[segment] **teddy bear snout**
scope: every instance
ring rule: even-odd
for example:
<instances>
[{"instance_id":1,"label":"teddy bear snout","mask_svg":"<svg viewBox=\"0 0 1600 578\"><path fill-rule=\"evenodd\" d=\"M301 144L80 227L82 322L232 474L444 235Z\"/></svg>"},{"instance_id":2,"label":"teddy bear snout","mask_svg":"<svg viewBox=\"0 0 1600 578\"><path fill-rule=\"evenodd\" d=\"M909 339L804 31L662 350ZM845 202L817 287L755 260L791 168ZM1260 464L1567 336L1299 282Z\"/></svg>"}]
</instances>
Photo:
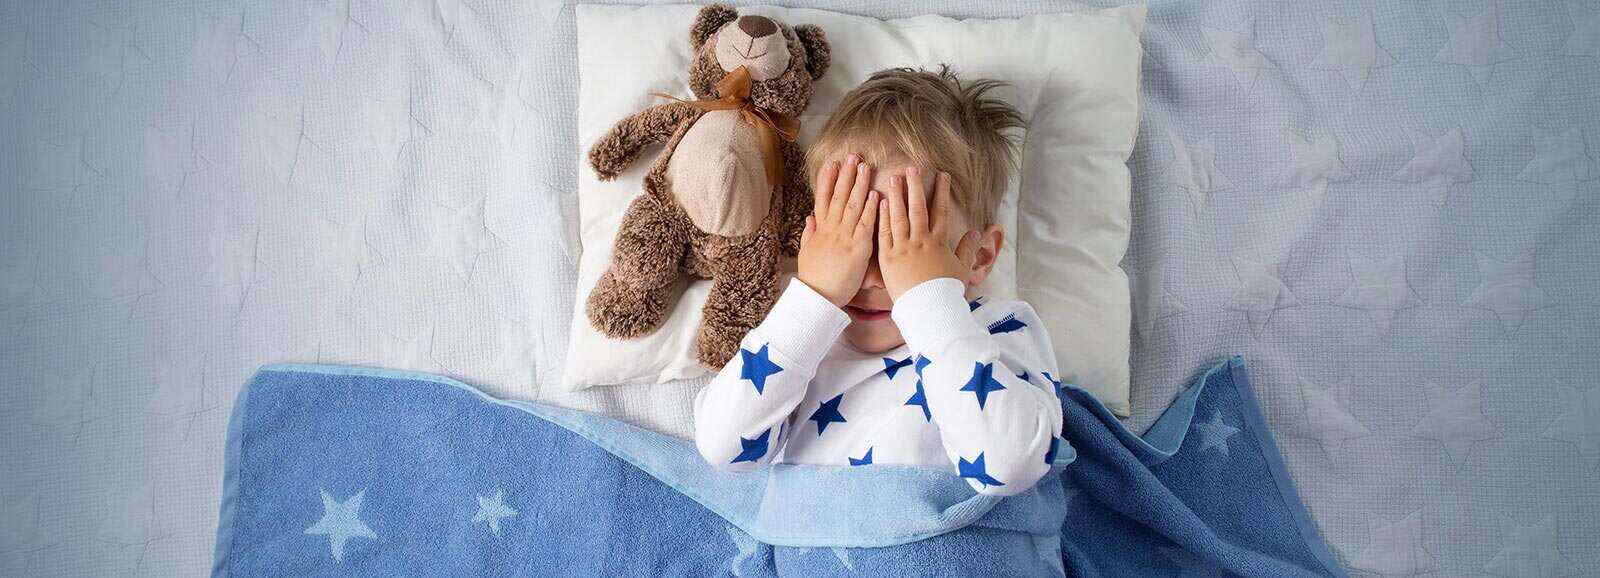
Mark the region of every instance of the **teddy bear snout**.
<instances>
[{"instance_id":1,"label":"teddy bear snout","mask_svg":"<svg viewBox=\"0 0 1600 578\"><path fill-rule=\"evenodd\" d=\"M715 50L716 60L724 71L731 71L743 65L750 71L752 79L756 81L768 80L782 75L790 65L790 54L786 37L781 32L776 22L763 16L747 15L725 25L717 34Z\"/></svg>"},{"instance_id":2,"label":"teddy bear snout","mask_svg":"<svg viewBox=\"0 0 1600 578\"><path fill-rule=\"evenodd\" d=\"M757 15L745 15L738 19L738 25L741 31L751 38L761 38L773 34L777 31L777 26L771 19Z\"/></svg>"}]
</instances>

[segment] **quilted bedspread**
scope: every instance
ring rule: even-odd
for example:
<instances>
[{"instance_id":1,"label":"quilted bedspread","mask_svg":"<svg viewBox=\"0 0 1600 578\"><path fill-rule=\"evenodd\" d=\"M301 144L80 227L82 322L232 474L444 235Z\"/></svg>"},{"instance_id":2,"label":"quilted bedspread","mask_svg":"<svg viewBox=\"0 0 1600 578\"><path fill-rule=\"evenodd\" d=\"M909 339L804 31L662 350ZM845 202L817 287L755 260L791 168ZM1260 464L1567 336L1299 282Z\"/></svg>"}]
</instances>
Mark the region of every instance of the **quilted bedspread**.
<instances>
[{"instance_id":1,"label":"quilted bedspread","mask_svg":"<svg viewBox=\"0 0 1600 578\"><path fill-rule=\"evenodd\" d=\"M688 426L660 419L686 411L655 402L692 382L568 393L559 390L576 264L575 28L570 4L501 0L213 2L0 2L0 465L0 575L196 575L209 568L218 519L227 413L239 389L263 363L316 361L450 374L494 395L602 412L680 436ZM1134 239L1123 265L1134 276L1133 425L1141 430L1206 360L1242 355L1290 473L1336 557L1356 575L1600 575L1600 77L1600 7L1586 0L1349 2L1220 1L1151 3L1145 41L1144 116L1133 160ZM877 16L1004 16L1064 9L1057 3L876 2L817 1L819 7Z\"/></svg>"}]
</instances>

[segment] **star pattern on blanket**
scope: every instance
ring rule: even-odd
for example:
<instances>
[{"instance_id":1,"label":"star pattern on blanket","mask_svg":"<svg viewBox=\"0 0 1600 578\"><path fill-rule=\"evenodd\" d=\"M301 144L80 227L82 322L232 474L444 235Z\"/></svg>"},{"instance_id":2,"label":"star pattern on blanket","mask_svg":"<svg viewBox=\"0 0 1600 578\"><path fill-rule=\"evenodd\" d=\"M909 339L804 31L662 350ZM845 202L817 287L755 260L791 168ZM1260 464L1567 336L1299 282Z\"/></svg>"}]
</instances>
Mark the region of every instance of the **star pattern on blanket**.
<instances>
[{"instance_id":1,"label":"star pattern on blanket","mask_svg":"<svg viewBox=\"0 0 1600 578\"><path fill-rule=\"evenodd\" d=\"M993 363L987 363L975 362L973 373L969 380L959 391L965 391L974 393L980 410L984 408L989 395L994 392L1006 389L1006 387L993 377Z\"/></svg>"},{"instance_id":2,"label":"star pattern on blanket","mask_svg":"<svg viewBox=\"0 0 1600 578\"><path fill-rule=\"evenodd\" d=\"M1506 262L1478 251L1475 255L1481 277L1481 281L1468 298L1467 305L1492 312L1506 330L1514 332L1520 328L1528 315L1532 312L1552 305L1552 299L1536 282L1536 263L1532 254L1522 254Z\"/></svg>"},{"instance_id":3,"label":"star pattern on blanket","mask_svg":"<svg viewBox=\"0 0 1600 578\"><path fill-rule=\"evenodd\" d=\"M517 516L518 512L505 503L503 490L497 488L492 496L475 496L479 508L472 519L473 524L485 523L495 536L500 536L501 519Z\"/></svg>"},{"instance_id":4,"label":"star pattern on blanket","mask_svg":"<svg viewBox=\"0 0 1600 578\"><path fill-rule=\"evenodd\" d=\"M886 357L882 359L885 367L884 372L890 380L894 379L898 371L903 368L909 366L913 363L913 358L909 356L901 360L896 360Z\"/></svg>"},{"instance_id":5,"label":"star pattern on blanket","mask_svg":"<svg viewBox=\"0 0 1600 578\"><path fill-rule=\"evenodd\" d=\"M1333 302L1338 306L1366 310L1379 336L1390 335L1394 318L1399 311L1416 307L1420 303L1407 279L1404 257L1397 255L1381 259L1370 259L1352 256L1347 260L1353 283Z\"/></svg>"},{"instance_id":6,"label":"star pattern on blanket","mask_svg":"<svg viewBox=\"0 0 1600 578\"><path fill-rule=\"evenodd\" d=\"M1291 132L1289 143L1289 161L1285 168L1284 182L1288 187L1303 188L1351 179L1352 175L1347 170L1339 155L1339 144L1336 138L1328 134L1312 137Z\"/></svg>"},{"instance_id":7,"label":"star pattern on blanket","mask_svg":"<svg viewBox=\"0 0 1600 578\"><path fill-rule=\"evenodd\" d=\"M1192 424L1194 444L1192 451L1197 454L1203 453L1213 449L1217 450L1225 460L1230 456L1229 440L1241 430L1229 424L1221 416L1219 412L1214 412L1209 421L1201 422L1196 422Z\"/></svg>"},{"instance_id":8,"label":"star pattern on blanket","mask_svg":"<svg viewBox=\"0 0 1600 578\"><path fill-rule=\"evenodd\" d=\"M784 369L771 361L769 354L769 344L763 344L756 353L741 347L740 352L741 361L740 378L751 381L758 395L764 393L765 382L768 377Z\"/></svg>"},{"instance_id":9,"label":"star pattern on blanket","mask_svg":"<svg viewBox=\"0 0 1600 578\"><path fill-rule=\"evenodd\" d=\"M1510 578L1555 577L1572 575L1575 569L1560 552L1557 519L1552 515L1543 518L1531 525L1524 526L1509 518L1502 518L1503 537L1500 549L1484 566L1483 570L1492 575Z\"/></svg>"},{"instance_id":10,"label":"star pattern on blanket","mask_svg":"<svg viewBox=\"0 0 1600 578\"><path fill-rule=\"evenodd\" d=\"M835 558L839 561L842 567L847 571L854 572L856 568L854 563L847 548L839 547L831 547L830 549Z\"/></svg>"},{"instance_id":11,"label":"star pattern on blanket","mask_svg":"<svg viewBox=\"0 0 1600 578\"><path fill-rule=\"evenodd\" d=\"M1274 267L1242 256L1234 256L1232 260L1238 284L1226 308L1230 310L1245 312L1253 334L1259 338L1263 329L1278 310L1299 306L1299 302L1287 286L1279 279Z\"/></svg>"},{"instance_id":12,"label":"star pattern on blanket","mask_svg":"<svg viewBox=\"0 0 1600 578\"><path fill-rule=\"evenodd\" d=\"M1410 136L1414 151L1412 159L1393 174L1390 179L1401 182L1419 184L1428 192L1437 205L1443 205L1450 186L1457 183L1472 182L1475 178L1474 170L1464 156L1465 142L1463 130L1458 126L1436 137L1420 131L1413 131Z\"/></svg>"},{"instance_id":13,"label":"star pattern on blanket","mask_svg":"<svg viewBox=\"0 0 1600 578\"><path fill-rule=\"evenodd\" d=\"M1398 520L1368 529L1370 538L1366 546L1348 558L1348 563L1354 568L1386 575L1414 575L1437 570L1437 560L1424 546L1422 513L1419 509Z\"/></svg>"},{"instance_id":14,"label":"star pattern on blanket","mask_svg":"<svg viewBox=\"0 0 1600 578\"><path fill-rule=\"evenodd\" d=\"M964 458L958 456L958 475L963 478L971 479L987 487L995 487L1004 486L1004 483L988 474L985 462L985 454L981 451L978 456L970 462Z\"/></svg>"},{"instance_id":15,"label":"star pattern on blanket","mask_svg":"<svg viewBox=\"0 0 1600 578\"><path fill-rule=\"evenodd\" d=\"M1317 441L1328 455L1332 455L1344 446L1347 440L1368 435L1370 431L1345 409L1332 393L1326 389L1302 378L1300 382L1304 410L1302 418L1291 431L1303 437Z\"/></svg>"},{"instance_id":16,"label":"star pattern on blanket","mask_svg":"<svg viewBox=\"0 0 1600 578\"><path fill-rule=\"evenodd\" d=\"M1517 58L1516 52L1502 41L1499 30L1498 10L1493 4L1474 15L1448 14L1450 32L1448 42L1433 58L1434 62L1464 66L1477 84L1482 85L1490 81L1494 65Z\"/></svg>"},{"instance_id":17,"label":"star pattern on blanket","mask_svg":"<svg viewBox=\"0 0 1600 578\"><path fill-rule=\"evenodd\" d=\"M1343 21L1333 18L1324 18L1322 34L1323 44L1321 51L1308 67L1314 69L1339 71L1351 88L1359 93L1363 91L1372 69L1391 66L1396 60L1377 42L1370 13L1363 13L1358 17Z\"/></svg>"},{"instance_id":18,"label":"star pattern on blanket","mask_svg":"<svg viewBox=\"0 0 1600 578\"><path fill-rule=\"evenodd\" d=\"M1166 271L1170 260L1165 257L1158 257L1138 268L1127 271L1132 293L1134 320L1134 326L1145 340L1153 337L1155 328L1158 323L1169 318L1186 313L1189 309L1175 291L1168 284Z\"/></svg>"},{"instance_id":19,"label":"star pattern on blanket","mask_svg":"<svg viewBox=\"0 0 1600 578\"><path fill-rule=\"evenodd\" d=\"M1565 386L1558 389L1561 399L1561 414L1542 434L1543 438L1570 443L1576 446L1582 459L1589 463L1600 456L1600 386L1593 386L1584 391Z\"/></svg>"},{"instance_id":20,"label":"star pattern on blanket","mask_svg":"<svg viewBox=\"0 0 1600 578\"><path fill-rule=\"evenodd\" d=\"M1253 85L1261 70L1273 68L1273 64L1256 46L1254 40L1254 22L1246 22L1244 32L1202 26L1201 29L1209 49L1212 61L1229 69L1238 85L1247 88Z\"/></svg>"},{"instance_id":21,"label":"star pattern on blanket","mask_svg":"<svg viewBox=\"0 0 1600 578\"><path fill-rule=\"evenodd\" d=\"M1451 392L1438 385L1431 385L1431 409L1412 429L1412 436L1438 441L1444 448L1446 455L1458 466L1464 463L1468 453L1476 442L1499 439L1502 435L1487 418L1482 409L1482 383L1472 383Z\"/></svg>"},{"instance_id":22,"label":"star pattern on blanket","mask_svg":"<svg viewBox=\"0 0 1600 578\"><path fill-rule=\"evenodd\" d=\"M343 502L336 500L325 490L319 490L324 514L316 523L303 532L308 535L324 535L328 537L331 556L337 562L341 564L346 551L347 542L356 537L371 539L378 539L378 535L360 519L359 514L363 504L365 490L360 490Z\"/></svg>"},{"instance_id":23,"label":"star pattern on blanket","mask_svg":"<svg viewBox=\"0 0 1600 578\"><path fill-rule=\"evenodd\" d=\"M1600 57L1600 8L1590 4L1586 13L1577 9L1582 3L1568 3L1568 20L1574 23L1573 29L1563 45L1562 55L1572 57Z\"/></svg>"},{"instance_id":24,"label":"star pattern on blanket","mask_svg":"<svg viewBox=\"0 0 1600 578\"><path fill-rule=\"evenodd\" d=\"M1209 139L1192 142L1185 139L1174 131L1168 131L1167 136L1174 158L1167 168L1170 182L1188 195L1195 213L1200 214L1208 204L1209 195L1213 192L1233 189L1233 184L1215 165L1215 147Z\"/></svg>"},{"instance_id":25,"label":"star pattern on blanket","mask_svg":"<svg viewBox=\"0 0 1600 578\"><path fill-rule=\"evenodd\" d=\"M734 457L730 463L755 462L762 458L767 453L769 437L771 433L770 429L763 431L758 437L751 439L740 436L741 453Z\"/></svg>"},{"instance_id":26,"label":"star pattern on blanket","mask_svg":"<svg viewBox=\"0 0 1600 578\"><path fill-rule=\"evenodd\" d=\"M846 421L839 408L844 394L842 393L828 400L821 402L817 408L808 419L816 423L818 435L821 436L830 423L845 423Z\"/></svg>"},{"instance_id":27,"label":"star pattern on blanket","mask_svg":"<svg viewBox=\"0 0 1600 578\"><path fill-rule=\"evenodd\" d=\"M735 555L728 560L729 571L733 576L740 577L744 576L746 564L756 559L756 555L760 552L761 543L748 534L729 525L725 529L730 541L735 546Z\"/></svg>"},{"instance_id":28,"label":"star pattern on blanket","mask_svg":"<svg viewBox=\"0 0 1600 578\"><path fill-rule=\"evenodd\" d=\"M1535 155L1517 176L1517 180L1545 184L1552 184L1588 181L1600 177L1600 170L1591 156L1582 130L1574 127L1569 127L1564 130L1550 132L1540 135L1535 146Z\"/></svg>"}]
</instances>

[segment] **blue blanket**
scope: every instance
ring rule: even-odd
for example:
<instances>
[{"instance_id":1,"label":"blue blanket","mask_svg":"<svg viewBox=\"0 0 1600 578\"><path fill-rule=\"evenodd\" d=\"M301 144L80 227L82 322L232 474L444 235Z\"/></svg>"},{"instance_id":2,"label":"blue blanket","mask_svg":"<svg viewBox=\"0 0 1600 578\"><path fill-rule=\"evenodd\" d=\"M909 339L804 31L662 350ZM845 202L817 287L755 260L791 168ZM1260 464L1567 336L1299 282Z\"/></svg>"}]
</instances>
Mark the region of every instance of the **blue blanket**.
<instances>
[{"instance_id":1,"label":"blue blanket","mask_svg":"<svg viewBox=\"0 0 1600 578\"><path fill-rule=\"evenodd\" d=\"M542 405L497 401L457 381L428 375L325 366L269 366L260 371L237 401L230 427L215 571L218 575L351 574L374 575L666 575L889 574L1126 575L1177 571L1272 576L1341 574L1294 491L1256 406L1242 362L1234 358L1204 373L1143 437L1132 434L1088 394L1067 385L1063 396L1068 440L1055 469L1034 490L1006 499L977 495L953 475L906 467L829 468L782 465L754 474L718 473L702 465L690 444L601 417Z\"/></svg>"}]
</instances>

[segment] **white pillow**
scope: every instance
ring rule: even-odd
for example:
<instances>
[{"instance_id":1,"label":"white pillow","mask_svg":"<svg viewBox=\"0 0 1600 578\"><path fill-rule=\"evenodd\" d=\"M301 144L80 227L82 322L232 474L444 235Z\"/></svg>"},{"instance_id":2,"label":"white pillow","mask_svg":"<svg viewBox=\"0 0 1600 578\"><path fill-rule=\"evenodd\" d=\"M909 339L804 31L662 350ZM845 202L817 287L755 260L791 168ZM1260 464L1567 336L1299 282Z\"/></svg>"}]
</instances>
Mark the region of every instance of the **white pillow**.
<instances>
[{"instance_id":1,"label":"white pillow","mask_svg":"<svg viewBox=\"0 0 1600 578\"><path fill-rule=\"evenodd\" d=\"M1036 308L1051 334L1065 377L1092 392L1114 412L1127 414L1130 307L1127 278L1119 266L1128 242L1130 221L1128 160L1138 124L1138 82L1144 7L1133 6L1002 20L954 20L934 15L887 21L818 10L745 7L739 13L768 15L792 25L813 23L825 30L833 59L802 119L801 143L807 144L843 95L880 69L904 66L934 68L944 62L964 79L995 78L1013 85L1003 94L1030 122L1023 139L1022 167L1003 199L996 218L1009 237L982 293L997 299L1023 298ZM660 147L652 147L615 181L601 182L585 162L577 177L582 254L564 380L571 390L600 385L650 384L702 376L710 371L694 361L694 338L709 282L690 282L663 326L648 336L630 340L609 339L591 327L583 310L589 293L609 263L615 230ZM691 52L687 32L699 6L613 6L577 5L580 86L577 130L582 163L590 146L619 119L662 101L649 93L662 92L692 99L687 83Z\"/></svg>"}]
</instances>

